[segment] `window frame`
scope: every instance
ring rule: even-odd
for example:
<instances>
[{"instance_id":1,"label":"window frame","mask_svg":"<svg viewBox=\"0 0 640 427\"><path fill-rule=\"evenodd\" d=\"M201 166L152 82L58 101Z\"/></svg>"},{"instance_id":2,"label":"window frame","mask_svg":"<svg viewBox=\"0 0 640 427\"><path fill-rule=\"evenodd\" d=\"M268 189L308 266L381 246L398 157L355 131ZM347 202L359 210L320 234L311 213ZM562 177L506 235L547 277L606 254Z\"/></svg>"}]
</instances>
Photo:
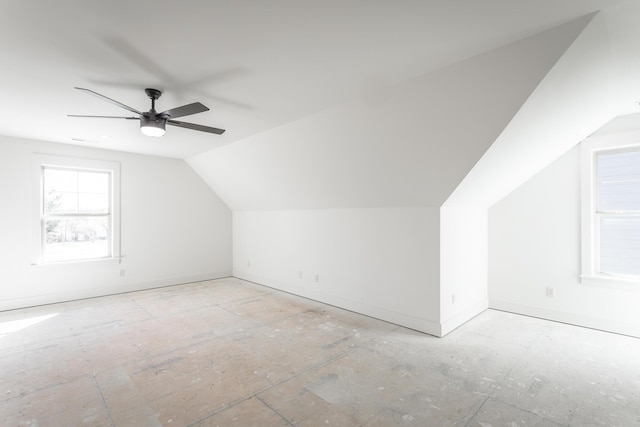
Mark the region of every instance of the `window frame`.
<instances>
[{"instance_id":1,"label":"window frame","mask_svg":"<svg viewBox=\"0 0 640 427\"><path fill-rule=\"evenodd\" d=\"M621 216L625 214L615 214L604 212L598 212L597 208L598 194L597 171L597 156L602 153L613 153L640 150L640 132L624 132L626 133L595 136L581 142L581 270L580 278L581 282L586 284L619 286L627 284L635 285L640 284L640 277L599 272L600 255L599 250L599 221L602 216Z\"/></svg>"},{"instance_id":2,"label":"window frame","mask_svg":"<svg viewBox=\"0 0 640 427\"><path fill-rule=\"evenodd\" d=\"M32 154L32 178L34 191L33 214L33 265L49 265L84 262L96 262L108 260L121 260L120 245L120 162L59 156L46 154ZM110 174L110 196L109 200L110 210L108 214L110 218L109 255L105 257L47 261L44 257L46 234L45 219L49 216L44 213L44 168L66 170L106 172ZM65 217L96 217L97 214L60 214L54 216ZM105 216L103 213L97 216Z\"/></svg>"}]
</instances>

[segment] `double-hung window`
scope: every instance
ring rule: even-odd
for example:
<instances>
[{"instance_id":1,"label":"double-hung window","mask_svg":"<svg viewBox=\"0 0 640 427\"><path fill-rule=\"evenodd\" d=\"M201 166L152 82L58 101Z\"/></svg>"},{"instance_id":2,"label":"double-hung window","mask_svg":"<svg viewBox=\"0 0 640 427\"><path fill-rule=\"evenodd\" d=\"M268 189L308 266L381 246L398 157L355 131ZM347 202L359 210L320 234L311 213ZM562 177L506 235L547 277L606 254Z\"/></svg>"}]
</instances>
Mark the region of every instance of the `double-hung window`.
<instances>
[{"instance_id":1,"label":"double-hung window","mask_svg":"<svg viewBox=\"0 0 640 427\"><path fill-rule=\"evenodd\" d=\"M37 181L38 208L37 253L38 263L48 263L115 258L119 256L119 211L118 207L119 163L49 156L35 155L34 167Z\"/></svg>"},{"instance_id":2,"label":"double-hung window","mask_svg":"<svg viewBox=\"0 0 640 427\"><path fill-rule=\"evenodd\" d=\"M615 141L596 141L583 150L583 164L587 170L583 172L583 272L583 276L588 278L613 279L640 282L640 145L615 146Z\"/></svg>"},{"instance_id":3,"label":"double-hung window","mask_svg":"<svg viewBox=\"0 0 640 427\"><path fill-rule=\"evenodd\" d=\"M596 201L595 217L599 255L597 259L596 270L599 274L622 276L632 276L640 279L640 147L632 150L614 151L604 151L596 153Z\"/></svg>"}]
</instances>

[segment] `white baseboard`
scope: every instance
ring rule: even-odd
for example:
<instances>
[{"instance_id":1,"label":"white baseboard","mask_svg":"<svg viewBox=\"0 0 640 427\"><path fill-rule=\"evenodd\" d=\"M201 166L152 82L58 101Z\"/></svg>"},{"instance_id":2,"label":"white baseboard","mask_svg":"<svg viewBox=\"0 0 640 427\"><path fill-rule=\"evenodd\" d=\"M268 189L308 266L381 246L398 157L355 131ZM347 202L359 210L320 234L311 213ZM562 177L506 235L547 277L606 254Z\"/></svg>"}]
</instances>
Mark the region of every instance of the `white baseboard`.
<instances>
[{"instance_id":1,"label":"white baseboard","mask_svg":"<svg viewBox=\"0 0 640 427\"><path fill-rule=\"evenodd\" d=\"M441 337L443 337L457 328L483 312L489 308L489 302L487 298L484 298L465 309L461 312L442 322L441 325Z\"/></svg>"},{"instance_id":2,"label":"white baseboard","mask_svg":"<svg viewBox=\"0 0 640 427\"><path fill-rule=\"evenodd\" d=\"M441 337L441 325L437 322L407 314L398 312L381 307L326 293L306 287L285 283L254 275L248 274L244 272L234 272L234 277L252 282L316 301L334 306L411 329L431 335Z\"/></svg>"},{"instance_id":3,"label":"white baseboard","mask_svg":"<svg viewBox=\"0 0 640 427\"><path fill-rule=\"evenodd\" d=\"M175 278L161 279L144 282L121 284L116 284L96 288L94 287L89 287L82 289L76 289L62 292L27 296L17 298L0 300L0 311L10 310L78 300L145 290L202 281L218 279L232 276L230 272L221 272L217 273L209 273Z\"/></svg>"},{"instance_id":4,"label":"white baseboard","mask_svg":"<svg viewBox=\"0 0 640 427\"><path fill-rule=\"evenodd\" d=\"M640 325L617 321L612 319L606 319L578 314L559 311L541 307L531 306L505 301L495 300L491 299L488 306L493 309L510 312L563 323L625 335L636 337L640 338Z\"/></svg>"}]
</instances>

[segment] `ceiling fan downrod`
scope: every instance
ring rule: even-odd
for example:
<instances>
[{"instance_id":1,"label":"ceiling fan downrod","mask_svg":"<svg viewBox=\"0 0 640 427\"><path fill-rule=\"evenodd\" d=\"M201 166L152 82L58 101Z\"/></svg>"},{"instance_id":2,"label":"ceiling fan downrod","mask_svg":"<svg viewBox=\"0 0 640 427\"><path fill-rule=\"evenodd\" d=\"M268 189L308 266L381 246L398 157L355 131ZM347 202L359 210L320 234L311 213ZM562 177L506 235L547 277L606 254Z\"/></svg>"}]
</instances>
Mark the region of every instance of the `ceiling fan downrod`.
<instances>
[{"instance_id":1,"label":"ceiling fan downrod","mask_svg":"<svg viewBox=\"0 0 640 427\"><path fill-rule=\"evenodd\" d=\"M152 104L151 111L155 112L155 101L160 98L161 94L163 93L159 90L151 88L147 88L146 87L145 92L147 95L151 100Z\"/></svg>"}]
</instances>

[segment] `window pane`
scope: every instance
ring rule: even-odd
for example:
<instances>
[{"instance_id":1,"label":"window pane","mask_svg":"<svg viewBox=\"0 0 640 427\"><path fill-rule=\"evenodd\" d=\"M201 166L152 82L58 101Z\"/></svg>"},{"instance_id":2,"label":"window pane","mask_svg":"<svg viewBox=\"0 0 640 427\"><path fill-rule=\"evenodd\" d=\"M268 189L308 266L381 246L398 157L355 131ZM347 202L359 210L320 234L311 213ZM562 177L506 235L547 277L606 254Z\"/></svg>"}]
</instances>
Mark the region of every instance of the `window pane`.
<instances>
[{"instance_id":1,"label":"window pane","mask_svg":"<svg viewBox=\"0 0 640 427\"><path fill-rule=\"evenodd\" d=\"M598 155L598 175L602 181L622 180L620 179L635 181L640 180L640 151L627 151L629 152L602 153Z\"/></svg>"},{"instance_id":2,"label":"window pane","mask_svg":"<svg viewBox=\"0 0 640 427\"><path fill-rule=\"evenodd\" d=\"M619 217L610 218L608 217L602 217L600 221L600 271L604 273L627 275L640 275L640 218L634 217L629 218Z\"/></svg>"},{"instance_id":3,"label":"window pane","mask_svg":"<svg viewBox=\"0 0 640 427\"><path fill-rule=\"evenodd\" d=\"M598 211L640 211L640 151L634 151L632 152L602 153L597 156L598 200Z\"/></svg>"},{"instance_id":4,"label":"window pane","mask_svg":"<svg viewBox=\"0 0 640 427\"><path fill-rule=\"evenodd\" d=\"M66 170L46 168L44 170L44 183L45 193L52 189L61 192L71 192L73 193L78 191L78 183L77 176L78 172L73 170Z\"/></svg>"},{"instance_id":5,"label":"window pane","mask_svg":"<svg viewBox=\"0 0 640 427\"><path fill-rule=\"evenodd\" d=\"M614 211L618 212L623 211L640 211L640 181L635 182L628 182L602 183L599 186L598 211Z\"/></svg>"},{"instance_id":6,"label":"window pane","mask_svg":"<svg viewBox=\"0 0 640 427\"><path fill-rule=\"evenodd\" d=\"M64 170L44 168L44 214L59 213L69 214L78 213L104 214L109 213L109 198L111 173L104 172Z\"/></svg>"},{"instance_id":7,"label":"window pane","mask_svg":"<svg viewBox=\"0 0 640 427\"><path fill-rule=\"evenodd\" d=\"M86 193L109 194L109 183L110 173L106 172L94 172L84 171L79 173L79 186L78 191L82 193Z\"/></svg>"},{"instance_id":8,"label":"window pane","mask_svg":"<svg viewBox=\"0 0 640 427\"><path fill-rule=\"evenodd\" d=\"M55 192L51 194L53 198L47 201L46 206L48 210L45 212L50 213L78 213L78 200L77 193L63 193Z\"/></svg>"},{"instance_id":9,"label":"window pane","mask_svg":"<svg viewBox=\"0 0 640 427\"><path fill-rule=\"evenodd\" d=\"M109 217L100 217L96 218L49 218L45 220L45 260L49 262L82 259L101 258L110 256L109 243Z\"/></svg>"},{"instance_id":10,"label":"window pane","mask_svg":"<svg viewBox=\"0 0 640 427\"><path fill-rule=\"evenodd\" d=\"M108 194L80 193L78 196L78 213L85 213L104 214L109 213L109 199Z\"/></svg>"},{"instance_id":11,"label":"window pane","mask_svg":"<svg viewBox=\"0 0 640 427\"><path fill-rule=\"evenodd\" d=\"M44 213L76 213L78 208L77 203L77 172L75 171L44 168Z\"/></svg>"}]
</instances>

